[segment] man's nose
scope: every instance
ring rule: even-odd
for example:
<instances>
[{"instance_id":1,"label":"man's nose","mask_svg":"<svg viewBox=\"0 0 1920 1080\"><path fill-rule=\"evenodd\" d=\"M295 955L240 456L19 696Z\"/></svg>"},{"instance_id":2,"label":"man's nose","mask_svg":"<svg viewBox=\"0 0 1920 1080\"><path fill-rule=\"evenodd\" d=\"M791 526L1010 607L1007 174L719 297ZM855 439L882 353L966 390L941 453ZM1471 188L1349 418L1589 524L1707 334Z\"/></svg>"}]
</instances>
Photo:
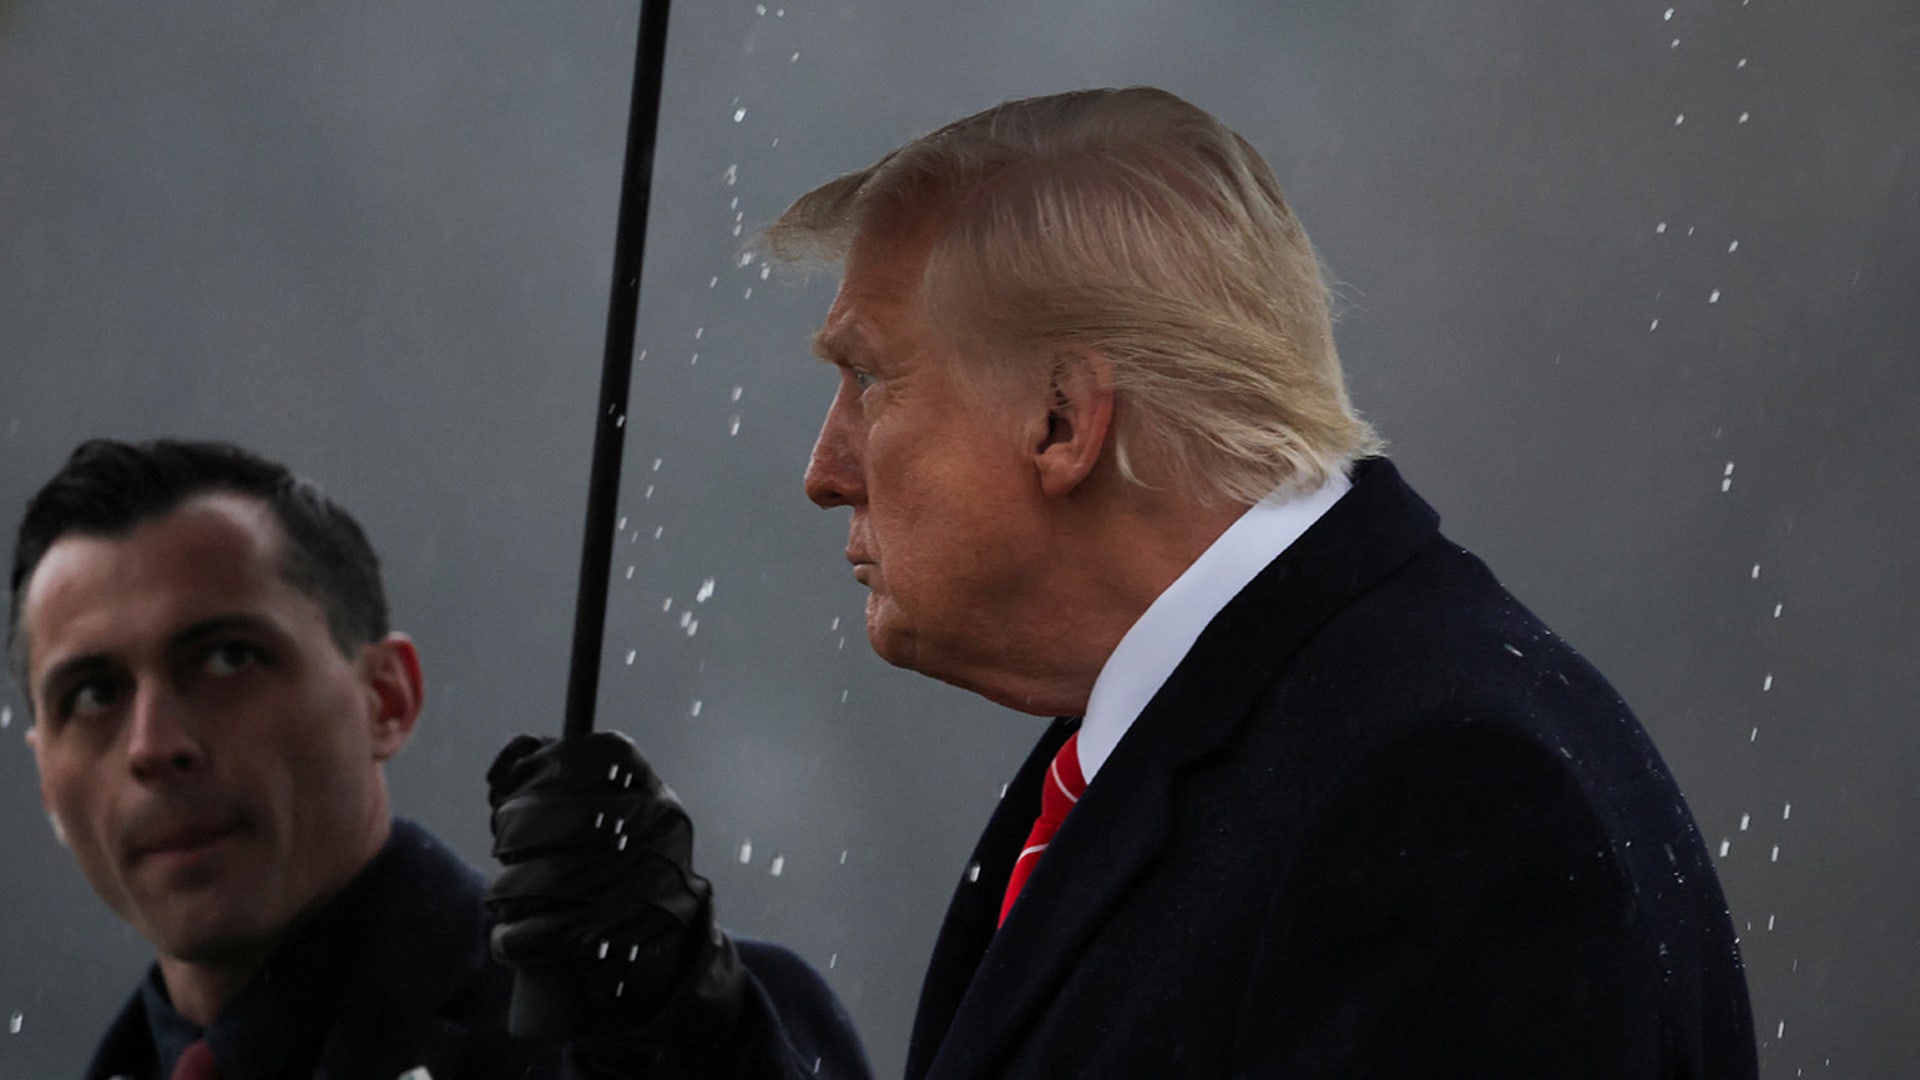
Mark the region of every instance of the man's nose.
<instances>
[{"instance_id":1,"label":"man's nose","mask_svg":"<svg viewBox=\"0 0 1920 1080\"><path fill-rule=\"evenodd\" d=\"M836 396L814 445L804 477L804 488L809 499L822 508L862 504L865 500L862 445L864 436L844 388Z\"/></svg>"},{"instance_id":2,"label":"man's nose","mask_svg":"<svg viewBox=\"0 0 1920 1080\"><path fill-rule=\"evenodd\" d=\"M166 687L144 686L136 689L128 718L128 761L135 775L144 780L156 781L193 772L206 764L206 748L186 703Z\"/></svg>"}]
</instances>

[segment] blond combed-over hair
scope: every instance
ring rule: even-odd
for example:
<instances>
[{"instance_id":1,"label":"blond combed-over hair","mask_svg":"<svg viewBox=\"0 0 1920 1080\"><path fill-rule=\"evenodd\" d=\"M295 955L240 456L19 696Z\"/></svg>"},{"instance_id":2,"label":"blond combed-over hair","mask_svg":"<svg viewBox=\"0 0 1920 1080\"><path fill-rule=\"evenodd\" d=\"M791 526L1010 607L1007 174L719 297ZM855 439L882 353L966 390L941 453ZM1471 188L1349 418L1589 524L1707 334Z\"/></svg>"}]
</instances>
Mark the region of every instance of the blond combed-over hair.
<instances>
[{"instance_id":1,"label":"blond combed-over hair","mask_svg":"<svg viewBox=\"0 0 1920 1080\"><path fill-rule=\"evenodd\" d=\"M1207 502L1254 502L1270 493L1309 491L1382 444L1350 405L1333 340L1329 296L1315 252L1266 164L1247 142L1205 111L1159 89L1138 87L1075 92L1011 101L949 124L800 197L764 234L773 258L790 263L837 264L864 230L931 223L936 237L923 270L921 293L929 319L983 370L1028 370L1091 350L1110 363L1116 395L1115 463L1124 477L1147 488L1175 485Z\"/></svg>"}]
</instances>

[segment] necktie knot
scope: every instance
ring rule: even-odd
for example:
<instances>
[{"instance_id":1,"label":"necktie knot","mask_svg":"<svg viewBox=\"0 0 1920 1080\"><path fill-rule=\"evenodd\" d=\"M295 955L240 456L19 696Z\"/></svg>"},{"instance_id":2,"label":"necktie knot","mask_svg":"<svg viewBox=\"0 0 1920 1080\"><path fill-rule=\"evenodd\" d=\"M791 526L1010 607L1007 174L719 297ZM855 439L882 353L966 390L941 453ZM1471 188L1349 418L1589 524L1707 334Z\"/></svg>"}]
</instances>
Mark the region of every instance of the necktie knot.
<instances>
[{"instance_id":1,"label":"necktie knot","mask_svg":"<svg viewBox=\"0 0 1920 1080\"><path fill-rule=\"evenodd\" d=\"M201 1038L188 1045L177 1060L168 1080L218 1080L218 1072L210 1045L205 1038Z\"/></svg>"},{"instance_id":2,"label":"necktie knot","mask_svg":"<svg viewBox=\"0 0 1920 1080\"><path fill-rule=\"evenodd\" d=\"M1040 812L1013 868L998 920L1003 924L1017 897L1041 856L1087 787L1079 762L1076 732L1068 738L1056 754L1043 780Z\"/></svg>"}]
</instances>

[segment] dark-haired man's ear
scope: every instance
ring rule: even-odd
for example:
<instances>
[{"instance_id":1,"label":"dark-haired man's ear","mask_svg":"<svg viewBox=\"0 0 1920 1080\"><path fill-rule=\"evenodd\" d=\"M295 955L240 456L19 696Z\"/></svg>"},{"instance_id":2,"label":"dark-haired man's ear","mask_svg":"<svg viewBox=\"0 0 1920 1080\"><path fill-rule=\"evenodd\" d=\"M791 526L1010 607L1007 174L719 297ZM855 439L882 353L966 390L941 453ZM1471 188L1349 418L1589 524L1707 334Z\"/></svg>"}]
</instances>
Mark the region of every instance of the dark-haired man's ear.
<instances>
[{"instance_id":1,"label":"dark-haired man's ear","mask_svg":"<svg viewBox=\"0 0 1920 1080\"><path fill-rule=\"evenodd\" d=\"M385 761L397 754L410 738L424 703L424 684L418 652L413 642L404 634L394 631L381 640L362 646L360 661L364 681L371 698L372 740L376 761Z\"/></svg>"},{"instance_id":2,"label":"dark-haired man's ear","mask_svg":"<svg viewBox=\"0 0 1920 1080\"><path fill-rule=\"evenodd\" d=\"M1043 428L1033 446L1033 458L1043 493L1052 497L1074 492L1093 472L1106 446L1114 416L1115 396L1111 363L1093 350L1083 350L1058 357L1047 389L1048 405Z\"/></svg>"}]
</instances>

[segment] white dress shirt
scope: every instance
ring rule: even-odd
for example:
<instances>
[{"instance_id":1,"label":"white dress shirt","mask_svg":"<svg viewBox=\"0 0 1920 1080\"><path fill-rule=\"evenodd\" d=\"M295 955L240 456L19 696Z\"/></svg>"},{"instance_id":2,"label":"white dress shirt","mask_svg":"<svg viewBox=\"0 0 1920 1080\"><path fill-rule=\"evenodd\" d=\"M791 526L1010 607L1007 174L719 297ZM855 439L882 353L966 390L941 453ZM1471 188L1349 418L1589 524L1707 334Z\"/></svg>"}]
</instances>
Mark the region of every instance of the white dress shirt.
<instances>
[{"instance_id":1,"label":"white dress shirt","mask_svg":"<svg viewBox=\"0 0 1920 1080\"><path fill-rule=\"evenodd\" d=\"M1351 488L1351 481L1339 472L1313 493L1282 500L1272 495L1253 505L1159 596L1135 622L1105 662L1091 692L1077 744L1082 773L1089 783L1135 720L1191 648L1205 627L1257 574L1282 553Z\"/></svg>"}]
</instances>

